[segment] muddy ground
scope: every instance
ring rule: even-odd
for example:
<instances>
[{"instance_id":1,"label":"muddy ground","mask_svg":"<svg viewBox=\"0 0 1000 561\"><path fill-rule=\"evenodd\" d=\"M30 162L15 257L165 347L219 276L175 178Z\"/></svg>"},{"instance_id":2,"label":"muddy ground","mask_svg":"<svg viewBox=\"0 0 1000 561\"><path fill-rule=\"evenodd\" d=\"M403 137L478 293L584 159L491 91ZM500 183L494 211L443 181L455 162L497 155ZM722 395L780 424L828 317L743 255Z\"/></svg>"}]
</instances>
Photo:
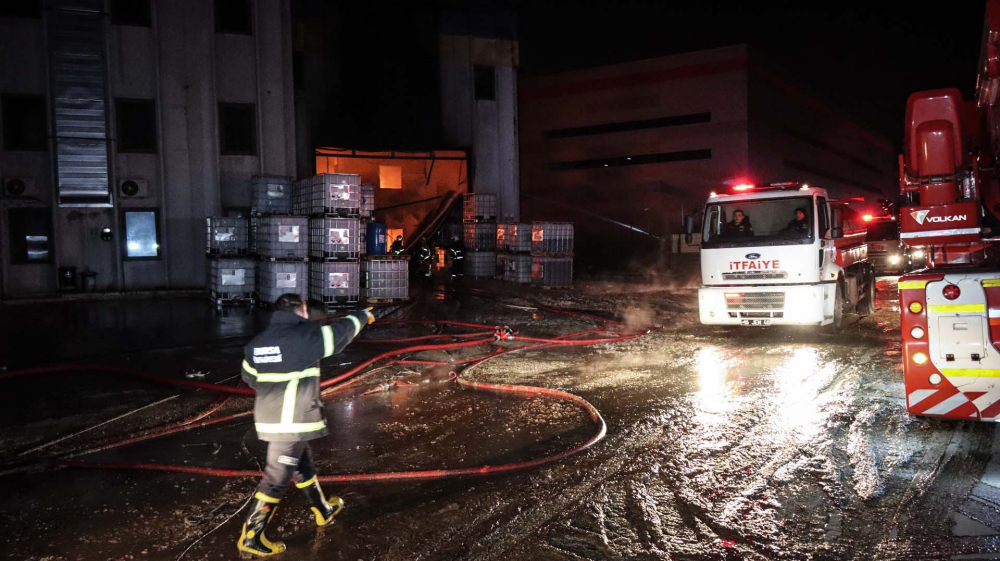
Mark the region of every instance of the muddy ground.
<instances>
[{"instance_id":1,"label":"muddy ground","mask_svg":"<svg viewBox=\"0 0 1000 561\"><path fill-rule=\"evenodd\" d=\"M598 408L608 425L607 437L595 447L555 464L511 475L432 482L327 486L327 492L342 495L348 507L332 527L317 531L302 497L291 488L268 534L290 547L280 558L309 560L582 559L927 559L1000 558L1000 467L992 461L996 430L991 424L911 418L905 411L900 360L898 305L894 278L880 280L878 313L864 319L848 316L843 334L827 337L805 329L723 329L698 325L694 290L653 279L623 278L582 282L572 291L539 291L473 281L428 290L392 317L456 320L509 325L525 334L548 337L597 327L600 321L545 313L523 296L551 305L623 319L632 326L663 325L643 338L595 347L553 348L504 355L461 373L470 380L556 388L581 396ZM41 561L124 559L233 559L244 506L257 480L157 472L65 467L60 458L100 462L139 462L256 470L266 450L246 418L100 452L81 451L185 419L218 405L217 396L204 390L181 390L91 368L84 371L0 379L1 523L7 541L0 558ZM444 369L411 365L386 368L326 403L333 435L313 444L320 473L333 474L469 467L542 457L576 445L593 435L594 425L582 408L564 401L479 392L458 387ZM242 344L265 320L258 314L232 310L219 317L201 301L98 302L50 311L63 319L35 328L25 307L0 308L9 353L3 365L11 369L57 363L114 364L172 377L236 384ZM321 364L327 378L389 347L360 343ZM376 324L362 338L388 338L431 334L441 327ZM458 360L483 354L484 348L419 353L410 359ZM227 400L210 418L246 410L248 398ZM365 396L360 393L396 380L413 383Z\"/></svg>"}]
</instances>

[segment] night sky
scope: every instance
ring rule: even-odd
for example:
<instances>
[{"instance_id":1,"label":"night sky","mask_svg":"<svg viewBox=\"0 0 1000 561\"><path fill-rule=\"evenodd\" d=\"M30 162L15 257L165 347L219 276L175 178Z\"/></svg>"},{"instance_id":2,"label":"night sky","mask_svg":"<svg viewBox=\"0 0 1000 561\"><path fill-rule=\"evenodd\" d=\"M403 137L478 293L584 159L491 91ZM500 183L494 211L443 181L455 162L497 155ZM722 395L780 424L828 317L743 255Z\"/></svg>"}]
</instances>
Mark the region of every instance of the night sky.
<instances>
[{"instance_id":1,"label":"night sky","mask_svg":"<svg viewBox=\"0 0 1000 561\"><path fill-rule=\"evenodd\" d=\"M876 129L895 145L901 146L906 97L914 91L956 86L968 97L973 96L985 7L984 0L956 0L930 3L872 0L868 2L712 1L593 1L499 0L478 5L512 9L519 13L522 73L529 76L747 42L759 48L806 85Z\"/></svg>"}]
</instances>

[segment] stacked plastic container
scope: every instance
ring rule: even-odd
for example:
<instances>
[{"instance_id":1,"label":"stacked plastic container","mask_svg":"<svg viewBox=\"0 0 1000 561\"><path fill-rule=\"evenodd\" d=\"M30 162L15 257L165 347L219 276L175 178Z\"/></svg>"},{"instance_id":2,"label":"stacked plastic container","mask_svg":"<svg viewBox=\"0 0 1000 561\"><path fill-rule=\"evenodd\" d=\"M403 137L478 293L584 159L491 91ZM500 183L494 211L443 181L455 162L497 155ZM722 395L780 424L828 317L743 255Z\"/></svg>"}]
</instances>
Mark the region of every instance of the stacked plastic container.
<instances>
[{"instance_id":1,"label":"stacked plastic container","mask_svg":"<svg viewBox=\"0 0 1000 561\"><path fill-rule=\"evenodd\" d=\"M248 222L246 218L238 217L207 217L206 222L206 252L209 261L207 269L208 273L207 284L210 299L218 306L229 304L254 303L255 273L253 260L248 255Z\"/></svg>"},{"instance_id":2,"label":"stacked plastic container","mask_svg":"<svg viewBox=\"0 0 1000 561\"><path fill-rule=\"evenodd\" d=\"M291 292L306 298L308 283L308 223L300 217L292 215L293 182L287 177L259 175L251 178L250 185L252 200L251 215L249 221L249 248L256 261L255 266L256 293L258 301L263 304L273 304L280 295Z\"/></svg>"},{"instance_id":3,"label":"stacked plastic container","mask_svg":"<svg viewBox=\"0 0 1000 561\"><path fill-rule=\"evenodd\" d=\"M527 223L504 223L497 226L497 243L498 247L497 262L497 278L509 282L527 284L531 282L532 259L531 254L531 241L532 225Z\"/></svg>"},{"instance_id":4,"label":"stacked plastic container","mask_svg":"<svg viewBox=\"0 0 1000 561\"><path fill-rule=\"evenodd\" d=\"M496 221L498 209L497 196L492 194L483 194L472 193L464 195L463 206L463 244L466 249L464 274L476 278L491 278L496 276L497 266L497 225Z\"/></svg>"},{"instance_id":5,"label":"stacked plastic container","mask_svg":"<svg viewBox=\"0 0 1000 561\"><path fill-rule=\"evenodd\" d=\"M405 300L409 298L409 256L399 255L386 255L384 256L367 256L361 263L361 292L362 298L371 303L379 303Z\"/></svg>"},{"instance_id":6,"label":"stacked plastic container","mask_svg":"<svg viewBox=\"0 0 1000 561\"><path fill-rule=\"evenodd\" d=\"M533 222L531 233L531 284L547 287L571 287L573 280L574 227L572 223L564 222Z\"/></svg>"},{"instance_id":7,"label":"stacked plastic container","mask_svg":"<svg viewBox=\"0 0 1000 561\"><path fill-rule=\"evenodd\" d=\"M295 182L292 197L292 210L308 223L309 237L309 268L308 297L315 304L328 311L356 308L359 299L360 275L359 260L364 250L361 231L362 225L360 218L362 203L360 174L319 174Z\"/></svg>"}]
</instances>

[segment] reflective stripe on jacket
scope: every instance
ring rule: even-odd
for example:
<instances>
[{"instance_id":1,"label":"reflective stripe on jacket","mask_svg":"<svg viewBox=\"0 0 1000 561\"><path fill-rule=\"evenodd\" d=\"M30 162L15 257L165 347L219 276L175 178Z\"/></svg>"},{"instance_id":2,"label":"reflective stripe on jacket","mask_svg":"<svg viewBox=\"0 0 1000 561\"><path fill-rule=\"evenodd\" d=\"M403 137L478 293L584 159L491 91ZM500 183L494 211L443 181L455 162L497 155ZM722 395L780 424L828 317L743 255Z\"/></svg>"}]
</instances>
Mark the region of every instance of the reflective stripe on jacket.
<instances>
[{"instance_id":1,"label":"reflective stripe on jacket","mask_svg":"<svg viewBox=\"0 0 1000 561\"><path fill-rule=\"evenodd\" d=\"M362 322L353 315L338 319L331 325L321 327L291 312L274 312L269 326L245 346L242 379L256 391L254 417L258 438L267 441L301 441L315 439L328 434L319 394L320 373L319 360L341 352L361 330Z\"/></svg>"}]
</instances>

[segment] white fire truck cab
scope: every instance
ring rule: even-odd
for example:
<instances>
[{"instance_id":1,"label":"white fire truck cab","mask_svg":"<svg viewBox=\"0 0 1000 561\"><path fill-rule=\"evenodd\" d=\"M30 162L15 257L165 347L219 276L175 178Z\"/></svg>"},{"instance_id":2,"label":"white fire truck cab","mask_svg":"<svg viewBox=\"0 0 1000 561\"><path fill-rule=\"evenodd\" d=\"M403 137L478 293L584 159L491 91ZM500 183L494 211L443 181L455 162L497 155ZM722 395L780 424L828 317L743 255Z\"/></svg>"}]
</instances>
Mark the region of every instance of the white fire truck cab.
<instances>
[{"instance_id":1,"label":"white fire truck cab","mask_svg":"<svg viewBox=\"0 0 1000 561\"><path fill-rule=\"evenodd\" d=\"M703 324L744 326L815 325L832 334L841 330L843 313L853 311L863 316L873 312L875 304L875 273L867 259L864 224L857 213L846 207L848 201L830 200L825 189L798 183L782 183L759 186L737 185L730 194L712 193L702 212L701 265L702 284L698 296L700 320ZM688 244L692 241L695 217L687 216L685 222Z\"/></svg>"}]
</instances>

